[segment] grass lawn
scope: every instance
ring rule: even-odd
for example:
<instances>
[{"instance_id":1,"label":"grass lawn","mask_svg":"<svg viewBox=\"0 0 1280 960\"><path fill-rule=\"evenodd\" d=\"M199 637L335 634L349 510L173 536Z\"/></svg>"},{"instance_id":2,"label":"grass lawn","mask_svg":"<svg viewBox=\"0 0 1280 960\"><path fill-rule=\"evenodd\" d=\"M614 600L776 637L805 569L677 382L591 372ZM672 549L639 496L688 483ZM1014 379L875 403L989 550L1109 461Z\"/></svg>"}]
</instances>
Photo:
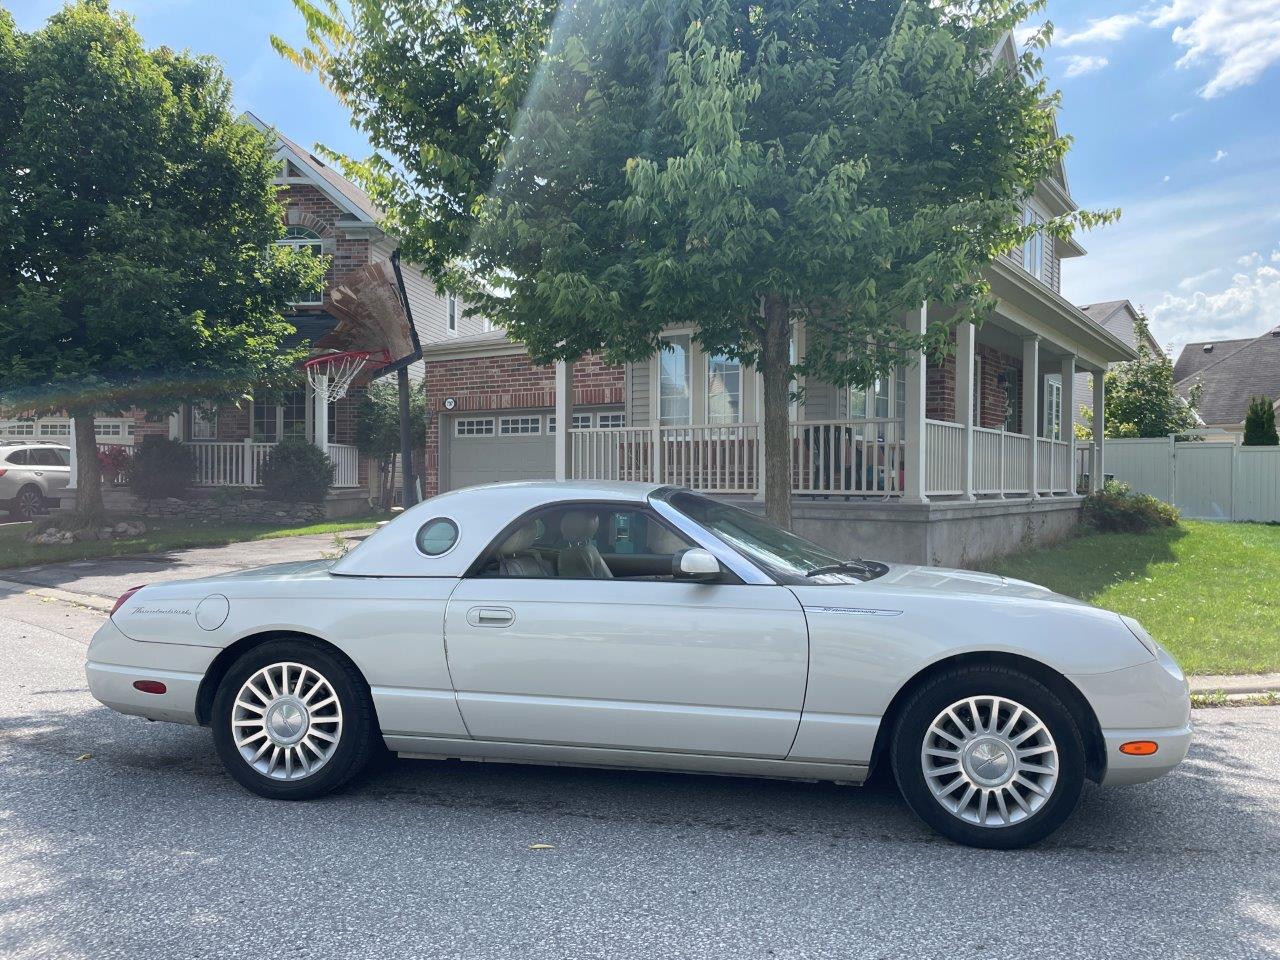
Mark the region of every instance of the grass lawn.
<instances>
[{"instance_id":1,"label":"grass lawn","mask_svg":"<svg viewBox=\"0 0 1280 960\"><path fill-rule=\"evenodd\" d=\"M1184 521L1180 527L1142 534L1087 534L1056 547L1016 554L988 565L991 571L1038 583L1060 592L1136 618L1171 651L1188 674L1248 674L1280 671L1280 525Z\"/></svg>"},{"instance_id":2,"label":"grass lawn","mask_svg":"<svg viewBox=\"0 0 1280 960\"><path fill-rule=\"evenodd\" d=\"M144 520L148 532L139 538L108 541L88 541L65 544L35 545L27 543L22 537L30 530L30 524L17 524L0 529L0 569L20 567L43 563L156 552L192 547L225 545L230 543L313 534L326 534L371 527L386 516L370 515L301 526L278 526L267 523L226 523L179 520Z\"/></svg>"}]
</instances>

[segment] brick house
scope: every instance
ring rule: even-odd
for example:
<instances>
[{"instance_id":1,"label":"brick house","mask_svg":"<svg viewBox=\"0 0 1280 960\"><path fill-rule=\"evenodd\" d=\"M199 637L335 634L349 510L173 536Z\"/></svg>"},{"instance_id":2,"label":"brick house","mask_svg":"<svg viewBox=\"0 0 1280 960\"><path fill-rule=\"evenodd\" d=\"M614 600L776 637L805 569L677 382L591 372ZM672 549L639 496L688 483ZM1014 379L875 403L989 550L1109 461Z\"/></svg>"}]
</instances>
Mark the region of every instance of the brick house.
<instances>
[{"instance_id":1,"label":"brick house","mask_svg":"<svg viewBox=\"0 0 1280 960\"><path fill-rule=\"evenodd\" d=\"M1086 255L1082 247L1043 231L986 270L998 306L979 328L967 323L956 332L955 352L939 364L918 358L862 391L816 382L799 382L791 410L793 516L796 530L845 554L924 563L964 564L1067 534L1078 521L1082 486L1101 482L1103 416L1098 416L1093 442L1078 449L1071 423L1082 381L1137 355L1131 344L1061 295L1061 260ZM674 325L664 332L665 350L648 361L609 369L593 359L538 369L499 330L425 345L427 404L433 418L424 475L428 493L495 480L554 477L670 483L751 505L763 499L762 384L758 372L700 349L691 326ZM1077 209L1061 167L1024 201L1023 222L1032 226ZM907 328L923 331L930 307L901 318ZM1104 410L1104 377L1092 377L1093 407ZM796 326L792 355L804 358L805 329Z\"/></svg>"},{"instance_id":2,"label":"brick house","mask_svg":"<svg viewBox=\"0 0 1280 960\"><path fill-rule=\"evenodd\" d=\"M261 461L272 446L287 437L301 437L322 446L334 462L334 478L326 509L331 516L363 512L370 497L378 493L376 467L358 454L355 445L355 410L370 380L367 372L358 377L346 398L322 405L309 385L283 396L208 408L190 403L163 421L148 420L140 410L131 417L105 418L98 425L103 445L133 445L149 435L164 436L187 443L196 458L196 487L256 487ZM280 243L307 248L331 258L322 286L291 306L286 318L297 328L287 345L328 346L326 339L340 322L333 295L356 280L371 265L389 263L398 243L378 227L381 215L368 196L304 148L249 113L243 119L275 138L280 170L276 181L285 206L285 234ZM438 289L413 265L401 262L400 271L409 310L420 344L484 333L485 322L463 316L464 304ZM70 436L66 418L47 418L28 426L35 436ZM420 361L410 368L411 381L421 381L423 366Z\"/></svg>"}]
</instances>

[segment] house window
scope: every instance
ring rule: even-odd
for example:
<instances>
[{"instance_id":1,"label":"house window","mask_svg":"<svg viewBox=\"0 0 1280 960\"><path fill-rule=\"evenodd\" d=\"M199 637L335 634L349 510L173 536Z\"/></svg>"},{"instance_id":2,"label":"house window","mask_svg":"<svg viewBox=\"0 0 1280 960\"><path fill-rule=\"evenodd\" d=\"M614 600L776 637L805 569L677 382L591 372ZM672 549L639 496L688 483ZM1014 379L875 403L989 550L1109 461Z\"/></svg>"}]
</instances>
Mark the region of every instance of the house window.
<instances>
[{"instance_id":1,"label":"house window","mask_svg":"<svg viewBox=\"0 0 1280 960\"><path fill-rule=\"evenodd\" d=\"M39 424L39 436L44 437L66 437L70 436L70 426L69 422L43 422Z\"/></svg>"},{"instance_id":2,"label":"house window","mask_svg":"<svg viewBox=\"0 0 1280 960\"><path fill-rule=\"evenodd\" d=\"M707 357L707 422L711 424L728 424L741 422L742 416L742 374L740 361L722 355Z\"/></svg>"},{"instance_id":3,"label":"house window","mask_svg":"<svg viewBox=\"0 0 1280 960\"><path fill-rule=\"evenodd\" d=\"M21 437L31 437L35 435L36 425L34 422L30 421L23 422L19 421L15 422L11 421L0 426L0 436Z\"/></svg>"},{"instance_id":4,"label":"house window","mask_svg":"<svg viewBox=\"0 0 1280 960\"><path fill-rule=\"evenodd\" d=\"M858 387L850 387L848 395L848 419L858 420L867 418L867 389Z\"/></svg>"},{"instance_id":5,"label":"house window","mask_svg":"<svg viewBox=\"0 0 1280 960\"><path fill-rule=\"evenodd\" d=\"M303 227L291 226L286 229L284 238L278 241L279 245L290 247L301 250L309 250L313 255L318 257L323 255L323 247L321 237L313 231ZM322 305L324 297L323 280L320 286L312 290L303 292L300 299L291 304L297 306Z\"/></svg>"},{"instance_id":6,"label":"house window","mask_svg":"<svg viewBox=\"0 0 1280 960\"><path fill-rule=\"evenodd\" d=\"M450 294L447 298L447 328L449 333L456 334L458 330L458 301L456 296Z\"/></svg>"},{"instance_id":7,"label":"house window","mask_svg":"<svg viewBox=\"0 0 1280 960\"><path fill-rule=\"evenodd\" d=\"M905 371L901 368L897 368L890 375L878 377L873 385L872 392L875 417L885 419L890 418L905 419L906 405L906 384Z\"/></svg>"},{"instance_id":8,"label":"house window","mask_svg":"<svg viewBox=\"0 0 1280 960\"><path fill-rule=\"evenodd\" d=\"M1043 229L1037 229L1036 233L1024 243L1023 252L1023 268L1035 278L1044 280L1045 242ZM1031 226L1042 227L1045 221L1043 217L1028 206L1024 211L1023 226Z\"/></svg>"},{"instance_id":9,"label":"house window","mask_svg":"<svg viewBox=\"0 0 1280 960\"><path fill-rule=\"evenodd\" d=\"M626 427L626 418L625 413L619 412L615 413L600 413L597 418L597 425L599 428L618 429Z\"/></svg>"},{"instance_id":10,"label":"house window","mask_svg":"<svg viewBox=\"0 0 1280 960\"><path fill-rule=\"evenodd\" d=\"M687 334L665 338L665 348L659 353L660 377L660 424L665 425L681 425L691 423L691 405L690 364L691 338Z\"/></svg>"},{"instance_id":11,"label":"house window","mask_svg":"<svg viewBox=\"0 0 1280 960\"><path fill-rule=\"evenodd\" d=\"M1060 377L1050 377L1045 380L1045 402L1043 435L1047 438L1055 440L1062 440L1062 385Z\"/></svg>"},{"instance_id":12,"label":"house window","mask_svg":"<svg viewBox=\"0 0 1280 960\"><path fill-rule=\"evenodd\" d=\"M493 418L468 418L455 421L455 436L460 437L483 436L493 436L495 432L495 422Z\"/></svg>"},{"instance_id":13,"label":"house window","mask_svg":"<svg viewBox=\"0 0 1280 960\"><path fill-rule=\"evenodd\" d=\"M215 440L217 436L217 412L196 404L190 408L190 426L189 439L194 440Z\"/></svg>"},{"instance_id":14,"label":"house window","mask_svg":"<svg viewBox=\"0 0 1280 960\"><path fill-rule=\"evenodd\" d=\"M327 418L327 442L331 444L337 443L337 401L330 400L327 405L328 409Z\"/></svg>"},{"instance_id":15,"label":"house window","mask_svg":"<svg viewBox=\"0 0 1280 960\"><path fill-rule=\"evenodd\" d=\"M591 429L593 425L593 414L589 413L574 413L572 419L572 430L582 430ZM555 414L547 415L547 431L548 435L552 435L556 433L557 418Z\"/></svg>"},{"instance_id":16,"label":"house window","mask_svg":"<svg viewBox=\"0 0 1280 960\"><path fill-rule=\"evenodd\" d=\"M1004 430L1008 432L1018 432L1019 424L1018 417L1019 371L1015 369L1008 369L1000 375L999 381L1004 397Z\"/></svg>"},{"instance_id":17,"label":"house window","mask_svg":"<svg viewBox=\"0 0 1280 960\"><path fill-rule=\"evenodd\" d=\"M279 436L277 406L255 398L252 404L252 415L251 434L254 442L273 443L278 442Z\"/></svg>"},{"instance_id":18,"label":"house window","mask_svg":"<svg viewBox=\"0 0 1280 960\"><path fill-rule=\"evenodd\" d=\"M517 417L502 417L499 421L498 434L504 436L531 435L540 435L542 427L542 416L519 416Z\"/></svg>"},{"instance_id":19,"label":"house window","mask_svg":"<svg viewBox=\"0 0 1280 960\"><path fill-rule=\"evenodd\" d=\"M118 438L123 436L123 424L119 422L95 422L95 436L98 438Z\"/></svg>"}]
</instances>

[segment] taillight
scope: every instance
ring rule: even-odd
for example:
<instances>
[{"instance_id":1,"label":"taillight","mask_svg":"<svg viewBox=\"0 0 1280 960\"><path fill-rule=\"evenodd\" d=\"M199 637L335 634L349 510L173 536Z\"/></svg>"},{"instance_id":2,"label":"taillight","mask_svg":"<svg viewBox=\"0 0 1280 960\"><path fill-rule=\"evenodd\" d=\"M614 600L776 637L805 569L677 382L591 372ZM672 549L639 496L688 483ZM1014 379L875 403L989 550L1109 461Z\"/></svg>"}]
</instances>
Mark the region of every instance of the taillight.
<instances>
[{"instance_id":1,"label":"taillight","mask_svg":"<svg viewBox=\"0 0 1280 960\"><path fill-rule=\"evenodd\" d=\"M8 469L2 468L0 468L0 477L2 477L6 474L7 470Z\"/></svg>"},{"instance_id":2,"label":"taillight","mask_svg":"<svg viewBox=\"0 0 1280 960\"><path fill-rule=\"evenodd\" d=\"M145 586L145 584L131 587L122 594L116 601L111 611L112 616L117 612L126 601Z\"/></svg>"}]
</instances>

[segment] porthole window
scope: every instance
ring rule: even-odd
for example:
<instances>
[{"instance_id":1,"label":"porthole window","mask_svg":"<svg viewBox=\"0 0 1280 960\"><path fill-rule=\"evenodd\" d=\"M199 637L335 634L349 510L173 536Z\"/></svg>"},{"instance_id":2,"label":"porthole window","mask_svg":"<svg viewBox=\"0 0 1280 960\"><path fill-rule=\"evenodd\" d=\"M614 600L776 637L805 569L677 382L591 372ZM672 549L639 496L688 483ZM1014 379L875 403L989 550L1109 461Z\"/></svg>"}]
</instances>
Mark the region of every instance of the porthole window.
<instances>
[{"instance_id":1,"label":"porthole window","mask_svg":"<svg viewBox=\"0 0 1280 960\"><path fill-rule=\"evenodd\" d=\"M425 555L431 557L442 556L451 550L456 544L459 534L458 526L451 520L446 518L435 518L426 522L419 530L417 536L417 547Z\"/></svg>"}]
</instances>

